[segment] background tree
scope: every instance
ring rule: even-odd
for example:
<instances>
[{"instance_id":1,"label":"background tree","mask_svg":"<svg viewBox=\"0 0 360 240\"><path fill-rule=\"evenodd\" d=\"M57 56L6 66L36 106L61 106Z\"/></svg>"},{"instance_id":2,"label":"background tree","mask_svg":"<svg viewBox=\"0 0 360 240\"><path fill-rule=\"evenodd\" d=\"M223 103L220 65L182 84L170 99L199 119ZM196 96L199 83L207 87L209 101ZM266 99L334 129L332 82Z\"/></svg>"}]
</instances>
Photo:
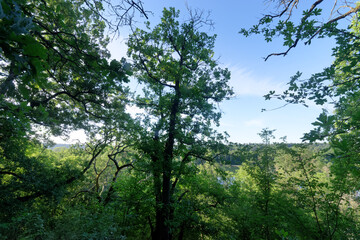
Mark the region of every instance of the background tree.
<instances>
[{"instance_id":1,"label":"background tree","mask_svg":"<svg viewBox=\"0 0 360 240\"><path fill-rule=\"evenodd\" d=\"M283 222L282 204L285 198L278 187L278 183L280 178L277 171L275 158L279 155L279 149L284 145L270 142L275 138L273 134L274 130L270 130L266 128L261 131L258 135L262 138L263 144L245 145L237 146L234 155L239 157L243 161L234 175L234 185L230 187L230 191L235 200L231 204L232 206L225 210L230 218L234 220L234 229L239 228L234 233L235 238L244 239L275 239L278 235L275 230L281 229Z\"/></svg>"},{"instance_id":2,"label":"background tree","mask_svg":"<svg viewBox=\"0 0 360 240\"><path fill-rule=\"evenodd\" d=\"M172 8L164 10L161 22L150 31L150 23L147 23L148 32L137 28L128 40L129 49L128 54L133 58L135 75L140 83L144 85L143 95L138 96L136 102L137 106L144 110L142 121L141 141L137 148L145 154L152 175L155 200L155 226L152 232L152 239L170 239L177 231L173 226L175 202L176 197L186 193L179 191L177 185L190 170L196 158L208 160L212 160L214 156L206 154L212 149L211 153L217 152L224 137L212 130L212 124L217 124L221 114L217 111L215 104L231 96L232 92L227 83L230 77L229 71L218 67L216 62L213 58L213 51L215 36L210 36L203 32L199 32L199 28L207 23L207 19L203 19L201 14L195 13L187 22L180 24L177 19L180 13Z\"/></svg>"},{"instance_id":3,"label":"background tree","mask_svg":"<svg viewBox=\"0 0 360 240\"><path fill-rule=\"evenodd\" d=\"M264 35L266 40L270 41L278 34L284 37L284 45L288 47L285 52L269 54L265 59L274 55L285 55L301 41L308 45L316 37L334 37L337 45L332 49L335 60L331 66L326 68L322 72L314 74L308 79L300 80L301 73L298 73L291 78L288 89L280 94L271 91L265 97L266 99L277 98L288 103L307 105L307 101L313 101L320 106L326 103L333 104L335 110L332 114L324 110L313 124L316 128L303 136L303 140L312 142L325 140L329 141L333 154L326 156L330 161L331 176L325 176L331 190L323 191L323 184L316 180L307 182L310 186L319 190L318 194L323 195L326 203L319 202L314 196L312 202L318 207L330 207L325 211L327 221L320 216L323 212L319 210L317 234L322 237L333 238L337 233L351 237L354 233L350 229L357 229L353 224L349 229L345 226L350 223L346 219L353 215L352 211L357 208L357 204L345 208L341 199L353 199L359 189L359 181L357 167L359 163L359 127L357 114L359 110L358 97L359 91L358 70L359 50L358 21L359 3L350 3L344 0L344 8L337 11L338 1L334 1L331 19L324 23L318 19L322 12L321 5L322 1L315 1L308 10L304 12L299 24L295 24L293 11L296 11L296 7L299 1L281 1L280 5L285 9L278 14L267 15L256 25L248 31L244 30L240 31L246 35L253 33ZM339 21L353 16L347 29L340 26ZM274 19L280 19L276 24L272 26ZM344 224L340 230L340 223ZM349 213L344 209L350 209ZM309 163L303 162L304 166ZM313 196L317 194L308 193Z\"/></svg>"},{"instance_id":4,"label":"background tree","mask_svg":"<svg viewBox=\"0 0 360 240\"><path fill-rule=\"evenodd\" d=\"M242 157L244 161L232 175L233 178L225 194L232 196L226 200L226 207L222 209L223 221L232 223L225 226L225 231L231 233L227 235L227 239L275 239L279 238L290 239L335 239L342 238L351 239L359 229L357 212L358 208L357 200L347 193L347 188L345 184L340 184L337 177L332 176L330 169L332 165L327 154L329 154L327 145L314 146L309 144L295 144L291 145L280 143L276 143L269 145L248 145L238 146L237 155ZM266 130L262 133L270 132Z\"/></svg>"},{"instance_id":5,"label":"background tree","mask_svg":"<svg viewBox=\"0 0 360 240\"><path fill-rule=\"evenodd\" d=\"M289 88L281 94L276 93L272 91L264 97L267 99L276 98L292 104L302 104L306 106L306 101L313 101L320 106L326 103L333 104L335 111L329 114L325 109L313 124L315 129L305 134L303 139L313 142L319 140L328 140L331 144L335 152L333 168L334 173L339 174L339 179L343 179L344 176L353 176L348 180L352 182L353 186L358 184L358 172L350 170L359 162L358 154L359 138L358 104L359 84L358 62L359 58L359 29L358 20L359 4L345 4L347 12L342 12L338 15L324 24L318 21L317 17L323 10L319 8L323 1L316 1L309 10L304 12L300 25L296 26L291 20L293 7L289 9L289 6L296 6L298 1L288 1L289 5L285 5L285 10L280 14L263 18L257 26L264 25L262 32L269 41L278 33L284 36L284 45L289 46L289 50L294 47L299 40L308 39L304 42L309 44L315 36L322 37L335 37L336 41L336 45L333 49L333 53L335 60L333 64L326 68L322 72L314 74L308 79L300 80L301 73L296 73L291 79L289 83ZM353 16L350 24L347 29L338 27L338 21L349 17ZM274 29L270 25L275 18L285 17L286 10L289 15L286 21L280 20ZM243 34L254 33L261 33L255 31L256 26L249 31L242 30ZM351 190L354 194L358 189ZM336 0L334 8L338 5ZM298 40L293 40L294 36ZM270 54L269 56L278 54Z\"/></svg>"}]
</instances>

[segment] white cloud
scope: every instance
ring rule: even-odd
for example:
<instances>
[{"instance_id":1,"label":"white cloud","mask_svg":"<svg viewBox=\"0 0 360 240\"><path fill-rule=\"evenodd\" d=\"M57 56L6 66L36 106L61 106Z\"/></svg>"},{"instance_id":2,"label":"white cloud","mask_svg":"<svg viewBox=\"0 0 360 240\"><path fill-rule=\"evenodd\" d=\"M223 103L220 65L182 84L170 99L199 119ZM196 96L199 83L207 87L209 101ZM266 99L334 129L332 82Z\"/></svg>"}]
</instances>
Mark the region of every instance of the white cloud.
<instances>
[{"instance_id":1,"label":"white cloud","mask_svg":"<svg viewBox=\"0 0 360 240\"><path fill-rule=\"evenodd\" d=\"M229 83L233 88L236 95L239 96L262 96L266 94L271 90L276 90L274 91L280 92L285 89L285 85L282 83L278 83L274 81L271 77L264 77L254 74L253 72L241 67L237 66L228 66L228 68L231 72L231 79Z\"/></svg>"}]
</instances>

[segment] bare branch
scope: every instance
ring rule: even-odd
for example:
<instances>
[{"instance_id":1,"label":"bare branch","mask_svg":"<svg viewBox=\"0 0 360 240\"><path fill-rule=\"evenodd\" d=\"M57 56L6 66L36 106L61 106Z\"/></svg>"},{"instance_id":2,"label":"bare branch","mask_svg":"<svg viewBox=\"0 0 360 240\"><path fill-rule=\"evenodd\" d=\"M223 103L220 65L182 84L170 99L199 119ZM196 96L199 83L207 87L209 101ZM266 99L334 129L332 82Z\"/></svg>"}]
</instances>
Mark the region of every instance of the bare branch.
<instances>
[{"instance_id":1,"label":"bare branch","mask_svg":"<svg viewBox=\"0 0 360 240\"><path fill-rule=\"evenodd\" d=\"M294 42L285 52L277 53L273 53L268 55L265 59L265 61L267 61L269 57L274 56L278 56L283 55L281 56L286 56L291 49L296 47L300 39L300 35L302 30L303 30L304 25L303 25L305 22L310 16L312 12L316 7L318 5L322 2L324 1L322 0L317 0L310 8L307 13L301 20L301 22L300 27L296 33L296 38Z\"/></svg>"},{"instance_id":2,"label":"bare branch","mask_svg":"<svg viewBox=\"0 0 360 240\"><path fill-rule=\"evenodd\" d=\"M278 14L274 15L268 14L263 17L260 21L266 18L277 18L281 17L287 12L289 12L289 16L287 20L290 18L293 8L297 6L299 0L293 0L289 1L287 5L286 5L285 1L281 1L280 6L281 4L285 5L285 8Z\"/></svg>"},{"instance_id":3,"label":"bare branch","mask_svg":"<svg viewBox=\"0 0 360 240\"><path fill-rule=\"evenodd\" d=\"M132 25L134 16L136 12L139 12L141 16L143 16L148 20L148 14L152 12L146 11L143 6L143 2L140 0L125 0L117 1L113 2L112 0L102 0L107 6L108 10L110 10L110 16L104 16L105 12L96 8L92 2L92 0L86 0L85 3L90 10L97 15L100 19L106 23L112 33L119 34L122 26L128 25ZM113 21L110 19L113 18Z\"/></svg>"},{"instance_id":4,"label":"bare branch","mask_svg":"<svg viewBox=\"0 0 360 240\"><path fill-rule=\"evenodd\" d=\"M185 195L187 193L191 191L187 190L183 192L178 198L178 202L180 202Z\"/></svg>"}]
</instances>

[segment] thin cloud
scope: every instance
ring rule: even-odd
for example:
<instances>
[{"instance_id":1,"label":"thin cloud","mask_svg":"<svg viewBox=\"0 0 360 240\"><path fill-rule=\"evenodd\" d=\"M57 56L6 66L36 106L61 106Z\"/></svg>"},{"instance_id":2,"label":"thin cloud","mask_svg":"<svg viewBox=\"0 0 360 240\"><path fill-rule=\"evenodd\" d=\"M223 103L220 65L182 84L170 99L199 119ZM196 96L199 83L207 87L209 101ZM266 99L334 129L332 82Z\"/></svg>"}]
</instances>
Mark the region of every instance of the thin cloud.
<instances>
[{"instance_id":1,"label":"thin cloud","mask_svg":"<svg viewBox=\"0 0 360 240\"><path fill-rule=\"evenodd\" d=\"M236 66L231 66L227 68L231 71L231 79L229 83L234 89L235 95L240 96L263 96L271 90L275 90L276 92L280 92L285 89L285 85L281 83L276 82L271 78L267 77L263 77L256 75L252 72L247 70L247 69Z\"/></svg>"}]
</instances>

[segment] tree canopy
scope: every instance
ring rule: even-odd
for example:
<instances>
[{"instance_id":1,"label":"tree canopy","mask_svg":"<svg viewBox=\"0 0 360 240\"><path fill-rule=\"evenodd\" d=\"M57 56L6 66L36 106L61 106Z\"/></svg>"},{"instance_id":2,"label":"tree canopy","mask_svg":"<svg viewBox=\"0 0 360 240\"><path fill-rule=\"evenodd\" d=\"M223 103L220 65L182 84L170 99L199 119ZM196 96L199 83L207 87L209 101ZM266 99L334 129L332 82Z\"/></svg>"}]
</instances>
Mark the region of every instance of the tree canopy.
<instances>
[{"instance_id":1,"label":"tree canopy","mask_svg":"<svg viewBox=\"0 0 360 240\"><path fill-rule=\"evenodd\" d=\"M211 146L216 151L217 143L225 138L212 130L212 121L217 125L221 114L216 110L215 104L231 96L232 92L227 82L230 78L229 70L219 68L213 57L213 51L215 36L209 36L203 32L198 32L203 20L201 14L196 14L188 22L180 24L177 19L180 13L174 9L163 10L163 16L159 25L149 32L138 29L130 36L128 43L129 49L128 54L133 58L135 75L140 83L144 84L144 95L136 97L136 105L145 111L142 121L141 144L140 148L150 159L151 171L153 176L154 192L156 200L156 225L152 235L152 239L170 239L176 230L171 228L172 217L176 202L175 194L182 195L176 190L178 183L196 157L200 159L211 160L206 158L206 154ZM150 23L148 22L146 27L150 30Z\"/></svg>"}]
</instances>

